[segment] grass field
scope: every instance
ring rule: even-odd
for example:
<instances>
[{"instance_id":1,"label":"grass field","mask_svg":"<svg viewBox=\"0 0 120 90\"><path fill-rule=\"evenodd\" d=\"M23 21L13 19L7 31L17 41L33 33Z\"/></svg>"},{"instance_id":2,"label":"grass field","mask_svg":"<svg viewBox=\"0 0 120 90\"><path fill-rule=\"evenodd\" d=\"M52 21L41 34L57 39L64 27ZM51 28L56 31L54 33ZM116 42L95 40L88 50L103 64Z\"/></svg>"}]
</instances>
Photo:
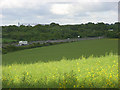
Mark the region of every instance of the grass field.
<instances>
[{"instance_id":1,"label":"grass field","mask_svg":"<svg viewBox=\"0 0 120 90\"><path fill-rule=\"evenodd\" d=\"M82 87L92 88L97 87L103 88L112 87L118 87L118 54L117 56L118 50L118 40L110 39L103 39L99 40L86 40L77 42L62 44L56 45L37 48L19 51L14 52L3 55L2 68L3 74L2 82L3 80L3 87L8 87L12 88L17 87L45 87L49 88L54 87L64 88L67 87L71 88Z\"/></svg>"}]
</instances>

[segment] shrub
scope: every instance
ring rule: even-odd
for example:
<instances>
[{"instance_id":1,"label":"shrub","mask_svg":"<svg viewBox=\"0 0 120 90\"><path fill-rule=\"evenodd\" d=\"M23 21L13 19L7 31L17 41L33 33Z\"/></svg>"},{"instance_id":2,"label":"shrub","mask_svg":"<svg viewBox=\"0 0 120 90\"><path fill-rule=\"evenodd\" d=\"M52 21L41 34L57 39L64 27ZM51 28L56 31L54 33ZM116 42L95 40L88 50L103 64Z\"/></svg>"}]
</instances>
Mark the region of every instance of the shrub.
<instances>
[{"instance_id":1,"label":"shrub","mask_svg":"<svg viewBox=\"0 0 120 90\"><path fill-rule=\"evenodd\" d=\"M12 45L10 45L6 47L7 51L11 51L9 52L13 51L16 51L17 50L16 46Z\"/></svg>"},{"instance_id":2,"label":"shrub","mask_svg":"<svg viewBox=\"0 0 120 90\"><path fill-rule=\"evenodd\" d=\"M2 49L2 54L7 54L7 50L6 49Z\"/></svg>"}]
</instances>

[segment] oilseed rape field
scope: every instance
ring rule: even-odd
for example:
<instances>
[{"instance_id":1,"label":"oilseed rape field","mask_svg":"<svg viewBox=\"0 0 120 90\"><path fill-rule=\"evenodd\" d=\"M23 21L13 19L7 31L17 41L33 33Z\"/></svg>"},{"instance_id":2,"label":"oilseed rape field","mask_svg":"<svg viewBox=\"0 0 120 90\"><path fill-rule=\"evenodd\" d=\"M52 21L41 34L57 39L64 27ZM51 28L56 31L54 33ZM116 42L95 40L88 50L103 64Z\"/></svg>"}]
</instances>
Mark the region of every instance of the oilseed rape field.
<instances>
[{"instance_id":1,"label":"oilseed rape field","mask_svg":"<svg viewBox=\"0 0 120 90\"><path fill-rule=\"evenodd\" d=\"M13 52L3 55L2 68L2 84L3 88L118 88L118 40L110 39L100 39L96 40L86 40L77 42L61 44L57 45L43 47L25 50L24 50Z\"/></svg>"}]
</instances>

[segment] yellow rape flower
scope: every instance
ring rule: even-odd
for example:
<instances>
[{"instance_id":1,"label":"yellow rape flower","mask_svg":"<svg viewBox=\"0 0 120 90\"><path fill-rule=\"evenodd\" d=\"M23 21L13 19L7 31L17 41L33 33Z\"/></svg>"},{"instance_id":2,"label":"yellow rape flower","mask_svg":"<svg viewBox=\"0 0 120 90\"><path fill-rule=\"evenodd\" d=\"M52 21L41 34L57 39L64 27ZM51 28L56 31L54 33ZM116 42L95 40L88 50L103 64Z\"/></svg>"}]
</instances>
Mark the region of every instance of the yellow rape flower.
<instances>
[{"instance_id":1,"label":"yellow rape flower","mask_svg":"<svg viewBox=\"0 0 120 90\"><path fill-rule=\"evenodd\" d=\"M114 60L113 62L115 63L117 61Z\"/></svg>"},{"instance_id":2,"label":"yellow rape flower","mask_svg":"<svg viewBox=\"0 0 120 90\"><path fill-rule=\"evenodd\" d=\"M27 76L29 74L27 71Z\"/></svg>"},{"instance_id":3,"label":"yellow rape flower","mask_svg":"<svg viewBox=\"0 0 120 90\"><path fill-rule=\"evenodd\" d=\"M90 72L87 73L90 74Z\"/></svg>"},{"instance_id":4,"label":"yellow rape flower","mask_svg":"<svg viewBox=\"0 0 120 90\"><path fill-rule=\"evenodd\" d=\"M76 64L79 65L79 63Z\"/></svg>"},{"instance_id":5,"label":"yellow rape flower","mask_svg":"<svg viewBox=\"0 0 120 90\"><path fill-rule=\"evenodd\" d=\"M53 77L54 79L54 76Z\"/></svg>"},{"instance_id":6,"label":"yellow rape flower","mask_svg":"<svg viewBox=\"0 0 120 90\"><path fill-rule=\"evenodd\" d=\"M61 85L61 83L58 84Z\"/></svg>"},{"instance_id":7,"label":"yellow rape flower","mask_svg":"<svg viewBox=\"0 0 120 90\"><path fill-rule=\"evenodd\" d=\"M85 86L80 86L83 88Z\"/></svg>"},{"instance_id":8,"label":"yellow rape flower","mask_svg":"<svg viewBox=\"0 0 120 90\"><path fill-rule=\"evenodd\" d=\"M80 72L80 69L78 69L78 72Z\"/></svg>"},{"instance_id":9,"label":"yellow rape flower","mask_svg":"<svg viewBox=\"0 0 120 90\"><path fill-rule=\"evenodd\" d=\"M111 78L112 78L111 74L110 77Z\"/></svg>"},{"instance_id":10,"label":"yellow rape flower","mask_svg":"<svg viewBox=\"0 0 120 90\"><path fill-rule=\"evenodd\" d=\"M75 84L74 87L75 89Z\"/></svg>"}]
</instances>

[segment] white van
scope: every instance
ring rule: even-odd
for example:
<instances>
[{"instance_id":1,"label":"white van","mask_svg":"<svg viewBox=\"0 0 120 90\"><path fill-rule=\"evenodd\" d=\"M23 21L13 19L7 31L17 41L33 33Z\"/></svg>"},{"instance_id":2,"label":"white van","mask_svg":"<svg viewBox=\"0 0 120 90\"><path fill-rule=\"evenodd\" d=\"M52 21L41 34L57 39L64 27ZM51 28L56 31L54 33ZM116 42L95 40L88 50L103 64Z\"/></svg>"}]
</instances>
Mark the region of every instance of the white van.
<instances>
[{"instance_id":1,"label":"white van","mask_svg":"<svg viewBox=\"0 0 120 90\"><path fill-rule=\"evenodd\" d=\"M19 44L17 44L21 46L22 45L27 45L28 43L28 41L19 41Z\"/></svg>"}]
</instances>

